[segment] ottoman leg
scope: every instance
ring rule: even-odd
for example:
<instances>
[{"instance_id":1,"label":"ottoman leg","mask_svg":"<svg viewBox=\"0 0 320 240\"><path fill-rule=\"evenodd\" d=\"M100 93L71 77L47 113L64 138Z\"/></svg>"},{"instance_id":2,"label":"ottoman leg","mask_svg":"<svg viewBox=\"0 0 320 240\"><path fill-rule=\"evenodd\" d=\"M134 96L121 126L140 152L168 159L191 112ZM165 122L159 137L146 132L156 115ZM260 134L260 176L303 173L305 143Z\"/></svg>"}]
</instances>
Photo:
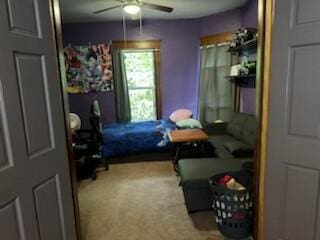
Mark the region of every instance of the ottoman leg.
<instances>
[{"instance_id":1,"label":"ottoman leg","mask_svg":"<svg viewBox=\"0 0 320 240\"><path fill-rule=\"evenodd\" d=\"M177 165L180 158L180 150L181 152L180 146L179 144L175 144L175 155L173 161L174 171L178 173L178 169Z\"/></svg>"}]
</instances>

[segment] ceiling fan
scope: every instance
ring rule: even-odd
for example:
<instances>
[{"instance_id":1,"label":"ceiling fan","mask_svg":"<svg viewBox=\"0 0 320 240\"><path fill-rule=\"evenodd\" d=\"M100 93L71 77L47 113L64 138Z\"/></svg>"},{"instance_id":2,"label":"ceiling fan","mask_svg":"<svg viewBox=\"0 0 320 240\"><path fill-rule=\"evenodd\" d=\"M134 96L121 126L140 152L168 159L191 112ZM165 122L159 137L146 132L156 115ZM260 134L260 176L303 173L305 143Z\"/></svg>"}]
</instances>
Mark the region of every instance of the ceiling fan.
<instances>
[{"instance_id":1,"label":"ceiling fan","mask_svg":"<svg viewBox=\"0 0 320 240\"><path fill-rule=\"evenodd\" d=\"M159 11L170 13L173 11L173 8L165 6L149 3L139 0L114 0L114 1L122 3L116 6L103 9L93 12L94 14L98 14L114 9L118 8L122 8L125 12L129 14L134 15L140 12L141 8L146 8Z\"/></svg>"}]
</instances>

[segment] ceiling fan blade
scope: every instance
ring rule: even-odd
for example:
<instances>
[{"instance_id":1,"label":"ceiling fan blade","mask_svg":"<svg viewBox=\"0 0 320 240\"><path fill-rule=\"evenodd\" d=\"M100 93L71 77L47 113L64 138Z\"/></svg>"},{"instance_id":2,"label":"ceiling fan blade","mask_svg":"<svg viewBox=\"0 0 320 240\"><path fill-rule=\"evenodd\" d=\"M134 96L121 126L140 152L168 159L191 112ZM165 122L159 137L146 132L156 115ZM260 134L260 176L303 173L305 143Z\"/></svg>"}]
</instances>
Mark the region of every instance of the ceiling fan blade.
<instances>
[{"instance_id":1,"label":"ceiling fan blade","mask_svg":"<svg viewBox=\"0 0 320 240\"><path fill-rule=\"evenodd\" d=\"M93 12L93 14L97 14L107 11L117 8L122 7L122 5L118 5L116 6L103 9Z\"/></svg>"},{"instance_id":2,"label":"ceiling fan blade","mask_svg":"<svg viewBox=\"0 0 320 240\"><path fill-rule=\"evenodd\" d=\"M173 8L159 5L150 3L145 3L147 2L140 1L140 3L141 3L143 7L155 10L162 11L169 13L170 13L174 10Z\"/></svg>"}]
</instances>

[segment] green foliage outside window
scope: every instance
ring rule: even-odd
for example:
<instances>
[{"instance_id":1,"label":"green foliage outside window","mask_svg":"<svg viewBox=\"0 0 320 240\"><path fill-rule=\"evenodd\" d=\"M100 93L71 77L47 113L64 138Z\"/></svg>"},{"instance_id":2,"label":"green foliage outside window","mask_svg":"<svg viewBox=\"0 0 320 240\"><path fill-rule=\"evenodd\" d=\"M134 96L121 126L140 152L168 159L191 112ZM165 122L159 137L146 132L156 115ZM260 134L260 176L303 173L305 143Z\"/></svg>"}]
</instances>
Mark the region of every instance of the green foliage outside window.
<instances>
[{"instance_id":1,"label":"green foliage outside window","mask_svg":"<svg viewBox=\"0 0 320 240\"><path fill-rule=\"evenodd\" d=\"M152 120L156 120L155 97L155 77L154 54L152 51L147 51L143 52L139 51L133 52L124 52L124 61L129 91L130 106L131 112L131 118L133 122Z\"/></svg>"}]
</instances>

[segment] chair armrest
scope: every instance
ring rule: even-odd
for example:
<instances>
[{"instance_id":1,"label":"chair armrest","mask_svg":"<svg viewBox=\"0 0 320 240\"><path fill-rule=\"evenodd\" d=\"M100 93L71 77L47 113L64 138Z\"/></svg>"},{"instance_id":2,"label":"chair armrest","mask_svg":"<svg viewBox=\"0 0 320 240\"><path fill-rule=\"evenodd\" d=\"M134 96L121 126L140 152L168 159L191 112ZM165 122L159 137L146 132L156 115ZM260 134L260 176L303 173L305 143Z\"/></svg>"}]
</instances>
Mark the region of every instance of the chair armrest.
<instances>
[{"instance_id":1,"label":"chair armrest","mask_svg":"<svg viewBox=\"0 0 320 240\"><path fill-rule=\"evenodd\" d=\"M224 134L226 133L227 123L210 123L212 124L208 124L204 126L203 130L209 135L215 135Z\"/></svg>"}]
</instances>

